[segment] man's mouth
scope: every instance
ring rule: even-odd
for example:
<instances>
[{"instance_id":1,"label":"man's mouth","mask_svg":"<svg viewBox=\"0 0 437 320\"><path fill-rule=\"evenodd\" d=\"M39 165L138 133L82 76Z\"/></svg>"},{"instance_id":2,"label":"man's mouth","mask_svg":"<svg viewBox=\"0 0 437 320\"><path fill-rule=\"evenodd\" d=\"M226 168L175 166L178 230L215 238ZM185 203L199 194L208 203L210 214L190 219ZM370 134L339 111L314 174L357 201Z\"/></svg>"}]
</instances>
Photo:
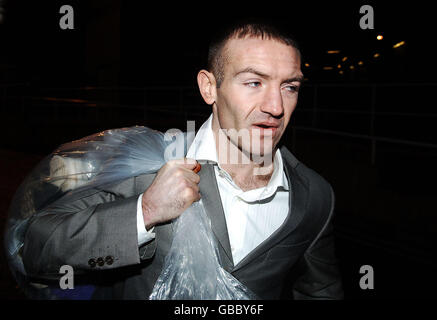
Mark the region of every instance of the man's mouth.
<instances>
[{"instance_id":1,"label":"man's mouth","mask_svg":"<svg viewBox=\"0 0 437 320\"><path fill-rule=\"evenodd\" d=\"M261 131L262 134L264 132L267 131L267 130L272 132L273 135L279 127L279 123L273 122L259 122L261 123L256 123L251 126Z\"/></svg>"}]
</instances>

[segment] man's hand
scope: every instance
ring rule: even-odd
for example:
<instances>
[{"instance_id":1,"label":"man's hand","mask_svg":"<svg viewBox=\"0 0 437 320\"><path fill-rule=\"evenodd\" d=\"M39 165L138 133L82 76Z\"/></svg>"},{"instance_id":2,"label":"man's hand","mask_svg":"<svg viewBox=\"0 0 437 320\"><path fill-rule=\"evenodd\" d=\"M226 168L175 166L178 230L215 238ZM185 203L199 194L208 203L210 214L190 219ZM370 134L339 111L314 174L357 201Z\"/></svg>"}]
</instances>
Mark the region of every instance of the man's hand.
<instances>
[{"instance_id":1,"label":"man's hand","mask_svg":"<svg viewBox=\"0 0 437 320\"><path fill-rule=\"evenodd\" d=\"M200 177L192 170L199 166L196 160L184 158L185 159L172 160L166 163L158 172L151 185L143 194L142 201L143 217L147 231L156 224L168 221L178 217L195 201L200 200L200 195L198 185Z\"/></svg>"}]
</instances>

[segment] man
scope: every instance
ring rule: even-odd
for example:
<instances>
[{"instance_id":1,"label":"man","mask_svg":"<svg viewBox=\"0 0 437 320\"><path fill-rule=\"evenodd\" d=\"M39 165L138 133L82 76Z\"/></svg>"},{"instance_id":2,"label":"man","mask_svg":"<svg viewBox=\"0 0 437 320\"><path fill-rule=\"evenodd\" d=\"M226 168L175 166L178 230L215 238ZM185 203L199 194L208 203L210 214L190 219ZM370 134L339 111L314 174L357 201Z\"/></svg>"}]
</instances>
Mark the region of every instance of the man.
<instances>
[{"instance_id":1,"label":"man","mask_svg":"<svg viewBox=\"0 0 437 320\"><path fill-rule=\"evenodd\" d=\"M107 187L79 193L73 200L58 202L32 220L27 231L23 254L26 271L36 277L58 273L60 265L70 264L76 272L86 273L91 270L108 270L106 274L111 281L110 294L99 297L121 299L147 299L163 267L165 257L171 245L174 219L181 215L193 202L202 199L218 244L221 266L262 299L277 299L287 297L298 299L337 299L343 297L341 282L336 264L331 222L334 205L334 197L331 187L324 179L301 163L285 147L279 148L279 143L297 103L298 93L302 80L300 53L294 41L271 27L260 24L244 24L235 26L213 41L210 47L207 70L200 70L197 79L201 95L207 104L212 106L212 115L202 126L189 149L185 159L169 161L155 174L141 175ZM193 171L199 160L203 168L197 173Z\"/></svg>"}]
</instances>

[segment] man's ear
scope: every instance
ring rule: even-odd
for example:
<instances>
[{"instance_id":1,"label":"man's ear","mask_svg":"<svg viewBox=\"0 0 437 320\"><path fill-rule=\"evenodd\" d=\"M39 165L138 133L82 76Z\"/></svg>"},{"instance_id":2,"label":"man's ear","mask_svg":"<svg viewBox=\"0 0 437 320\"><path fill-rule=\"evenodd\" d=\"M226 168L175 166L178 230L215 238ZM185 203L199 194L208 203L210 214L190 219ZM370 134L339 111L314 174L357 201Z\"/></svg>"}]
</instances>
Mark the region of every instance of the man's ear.
<instances>
[{"instance_id":1,"label":"man's ear","mask_svg":"<svg viewBox=\"0 0 437 320\"><path fill-rule=\"evenodd\" d=\"M200 92L204 100L208 105L212 105L216 100L217 91L216 90L216 80L213 74L209 72L206 70L200 70L197 76L197 80Z\"/></svg>"}]
</instances>

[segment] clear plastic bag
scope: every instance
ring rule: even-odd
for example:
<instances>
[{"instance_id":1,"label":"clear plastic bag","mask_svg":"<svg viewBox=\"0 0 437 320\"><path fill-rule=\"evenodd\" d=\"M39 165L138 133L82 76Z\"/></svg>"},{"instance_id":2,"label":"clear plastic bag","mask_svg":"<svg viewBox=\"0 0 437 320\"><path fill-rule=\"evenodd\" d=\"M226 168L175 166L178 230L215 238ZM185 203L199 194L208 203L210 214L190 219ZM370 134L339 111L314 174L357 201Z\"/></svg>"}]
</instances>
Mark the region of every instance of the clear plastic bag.
<instances>
[{"instance_id":1,"label":"clear plastic bag","mask_svg":"<svg viewBox=\"0 0 437 320\"><path fill-rule=\"evenodd\" d=\"M40 299L67 299L65 292L59 293L59 288L29 282L22 260L21 252L24 242L24 237L30 218L49 205L87 188L96 187L143 174L156 172L172 156L176 158L182 156L167 151L170 150L187 151L186 139L179 136L174 139L161 133L145 127L132 127L101 132L63 145L40 162L19 187L11 203L5 234L5 247L9 265L19 285L29 297ZM175 236L163 270L150 297L152 299L255 299L253 294L220 266L218 258L218 250L211 229L210 222L201 202L197 202L179 217L176 223ZM89 299L92 295L93 285L85 285L77 289L70 299ZM171 145L177 143L177 148Z\"/></svg>"},{"instance_id":2,"label":"clear plastic bag","mask_svg":"<svg viewBox=\"0 0 437 320\"><path fill-rule=\"evenodd\" d=\"M11 201L5 231L4 243L9 266L19 285L30 298L41 299L50 299L65 298L65 292L57 295L57 287L52 288L48 285L30 282L25 271L21 255L21 250L24 243L24 236L30 219L40 211L62 198L68 198L76 192L89 188L121 180L141 174L156 172L165 162L163 151L172 141L164 138L163 133L144 127L133 127L104 131L62 145L38 164L20 185ZM80 292L83 288L75 288L75 290L68 290L74 299L78 298L74 291ZM80 296L90 297L87 293Z\"/></svg>"},{"instance_id":3,"label":"clear plastic bag","mask_svg":"<svg viewBox=\"0 0 437 320\"><path fill-rule=\"evenodd\" d=\"M156 282L150 298L152 300L187 300L191 299L200 300L241 300L256 299L255 295L230 274L220 266L218 248L212 232L210 220L205 211L201 200L193 204L177 220L171 248L165 260L165 265L161 274Z\"/></svg>"}]
</instances>

